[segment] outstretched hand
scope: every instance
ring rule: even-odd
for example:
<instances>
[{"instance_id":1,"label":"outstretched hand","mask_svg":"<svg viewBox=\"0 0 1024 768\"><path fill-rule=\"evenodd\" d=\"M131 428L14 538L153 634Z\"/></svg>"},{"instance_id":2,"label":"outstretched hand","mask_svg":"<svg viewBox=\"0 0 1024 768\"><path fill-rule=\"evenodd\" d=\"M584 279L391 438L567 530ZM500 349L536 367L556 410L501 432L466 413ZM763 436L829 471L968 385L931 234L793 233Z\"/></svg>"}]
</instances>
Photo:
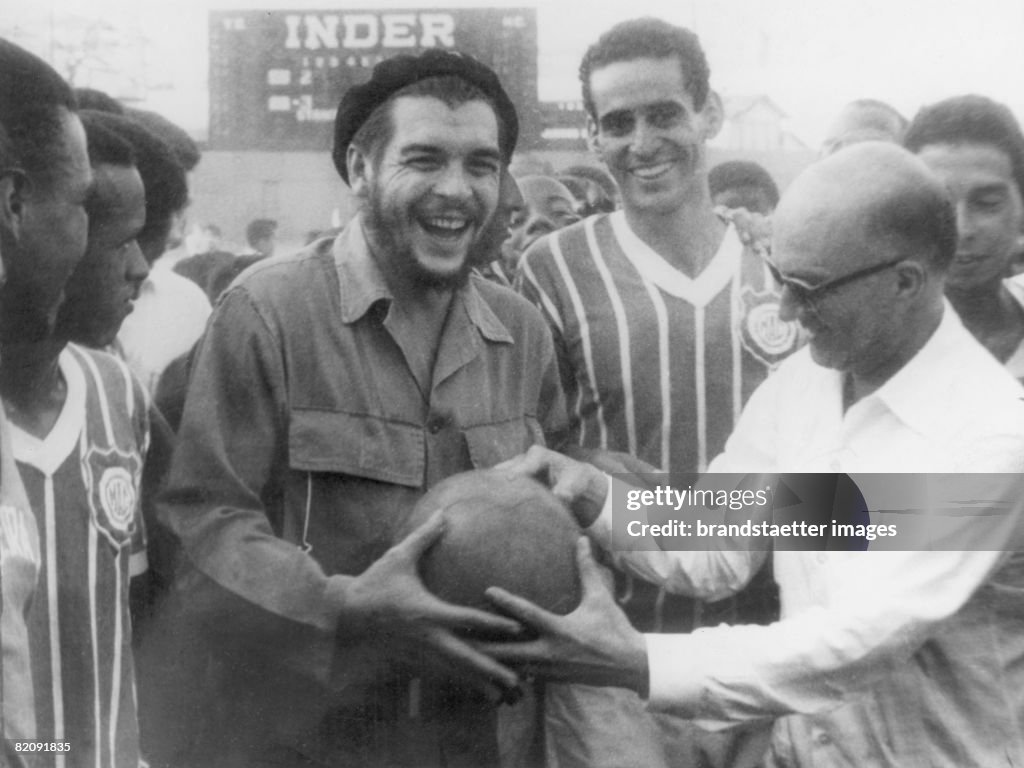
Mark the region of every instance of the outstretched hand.
<instances>
[{"instance_id":1,"label":"outstretched hand","mask_svg":"<svg viewBox=\"0 0 1024 768\"><path fill-rule=\"evenodd\" d=\"M358 627L363 641L387 647L389 656L401 658L418 666L427 665L432 671L461 679L506 701L512 701L520 695L519 679L515 672L475 648L468 638L478 637L511 639L522 636L522 627L512 619L492 613L445 602L427 590L418 573L418 561L423 554L444 532L445 521L440 510L402 541L391 548L365 571L353 580L346 591L345 624Z\"/></svg>"},{"instance_id":2,"label":"outstretched hand","mask_svg":"<svg viewBox=\"0 0 1024 768\"><path fill-rule=\"evenodd\" d=\"M536 639L510 642L506 641L477 642L476 647L498 661L517 669L525 674L551 680L598 686L624 687L646 695L648 683L647 653L643 635L633 628L614 600L591 553L589 541L582 537L577 544L577 559L582 585L582 599L577 609L564 617L551 613L522 598L494 586L485 594L501 611L517 619L537 635Z\"/></svg>"},{"instance_id":3,"label":"outstretched hand","mask_svg":"<svg viewBox=\"0 0 1024 768\"><path fill-rule=\"evenodd\" d=\"M599 515L608 493L608 479L602 472L592 465L574 460L562 454L534 444L525 453L497 465L495 469L515 475L532 477L547 485L555 496L568 506L581 527L589 527Z\"/></svg>"}]
</instances>

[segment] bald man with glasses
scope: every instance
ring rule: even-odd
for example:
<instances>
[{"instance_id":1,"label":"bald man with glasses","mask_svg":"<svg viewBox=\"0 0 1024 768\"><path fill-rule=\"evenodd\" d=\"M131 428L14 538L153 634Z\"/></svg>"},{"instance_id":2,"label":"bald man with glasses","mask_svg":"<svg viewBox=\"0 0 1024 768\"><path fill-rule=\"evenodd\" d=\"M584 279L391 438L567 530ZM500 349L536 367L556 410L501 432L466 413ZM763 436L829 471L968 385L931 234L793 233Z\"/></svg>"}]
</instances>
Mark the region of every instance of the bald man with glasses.
<instances>
[{"instance_id":1,"label":"bald man with glasses","mask_svg":"<svg viewBox=\"0 0 1024 768\"><path fill-rule=\"evenodd\" d=\"M944 280L958 243L953 209L943 185L920 160L895 145L864 142L814 164L791 185L776 212L772 270L782 288L781 318L800 321L811 339L754 392L722 453L708 467L715 473L952 473L959 484L979 472L986 489L976 497L996 498L1000 477L1008 500L998 539L978 540L994 503L958 517L945 541L909 551L804 551L700 552L615 550L618 565L657 584L702 598L719 597L740 588L766 557L771 556L782 599L782 619L767 626L720 626L683 634L642 634L631 627L607 595L585 546L579 554L585 596L578 610L557 617L498 589L488 591L498 608L537 632L536 641L492 644L487 650L498 659L548 679L632 689L647 699L650 710L671 712L712 730L774 724L765 766L939 766L1024 764L1024 621L1020 613L1024 579L1019 473L1024 469L1024 388L971 336L943 296ZM595 546L611 550L613 530L608 478L593 467L544 450L533 449L506 469L543 477L568 501Z\"/></svg>"}]
</instances>

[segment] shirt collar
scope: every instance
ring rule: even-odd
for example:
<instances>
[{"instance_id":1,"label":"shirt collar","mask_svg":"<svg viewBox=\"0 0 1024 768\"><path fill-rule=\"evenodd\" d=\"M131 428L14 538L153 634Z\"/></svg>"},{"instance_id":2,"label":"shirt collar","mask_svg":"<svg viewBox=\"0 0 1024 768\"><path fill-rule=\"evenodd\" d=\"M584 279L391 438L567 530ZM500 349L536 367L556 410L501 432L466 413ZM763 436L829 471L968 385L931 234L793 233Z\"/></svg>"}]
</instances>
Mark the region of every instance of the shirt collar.
<instances>
[{"instance_id":1,"label":"shirt collar","mask_svg":"<svg viewBox=\"0 0 1024 768\"><path fill-rule=\"evenodd\" d=\"M361 216L357 215L336 238L332 247L332 253L339 278L341 315L343 323L351 324L363 317L376 302L383 300L390 304L394 297L376 261L372 255L364 231ZM462 303L471 322L486 339L495 342L514 343L513 337L480 294L476 287L475 280L482 279L472 275L465 285L456 292L454 300Z\"/></svg>"},{"instance_id":2,"label":"shirt collar","mask_svg":"<svg viewBox=\"0 0 1024 768\"><path fill-rule=\"evenodd\" d=\"M361 218L357 216L346 226L333 242L332 253L339 279L341 316L344 323L350 324L362 318L376 302L383 299L390 303L393 296L375 260L372 256L362 228Z\"/></svg>"},{"instance_id":3,"label":"shirt collar","mask_svg":"<svg viewBox=\"0 0 1024 768\"><path fill-rule=\"evenodd\" d=\"M965 346L977 346L976 342L966 329L948 301L944 300L943 313L939 324L923 347L898 371L871 396L878 399L903 422L923 433L929 432L948 406L948 373L972 358L964 355Z\"/></svg>"}]
</instances>

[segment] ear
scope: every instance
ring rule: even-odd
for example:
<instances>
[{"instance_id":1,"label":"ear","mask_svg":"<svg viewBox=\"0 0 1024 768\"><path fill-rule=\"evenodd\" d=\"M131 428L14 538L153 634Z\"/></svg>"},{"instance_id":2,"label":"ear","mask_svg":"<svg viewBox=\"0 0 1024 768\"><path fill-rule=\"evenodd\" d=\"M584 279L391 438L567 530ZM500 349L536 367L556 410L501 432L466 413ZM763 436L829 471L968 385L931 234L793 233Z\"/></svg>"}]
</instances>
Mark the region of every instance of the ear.
<instances>
[{"instance_id":1,"label":"ear","mask_svg":"<svg viewBox=\"0 0 1024 768\"><path fill-rule=\"evenodd\" d=\"M925 264L914 259L908 259L896 266L897 282L897 296L902 298L909 299L921 292L928 279L928 269Z\"/></svg>"},{"instance_id":2,"label":"ear","mask_svg":"<svg viewBox=\"0 0 1024 768\"><path fill-rule=\"evenodd\" d=\"M31 194L32 186L28 176L22 171L18 169L6 169L0 173L0 227L16 239L20 236L24 221L26 200Z\"/></svg>"},{"instance_id":3,"label":"ear","mask_svg":"<svg viewBox=\"0 0 1024 768\"><path fill-rule=\"evenodd\" d=\"M350 144L346 153L346 164L350 188L356 197L363 197L366 193L368 184L372 175L372 163L365 153L354 145Z\"/></svg>"},{"instance_id":4,"label":"ear","mask_svg":"<svg viewBox=\"0 0 1024 768\"><path fill-rule=\"evenodd\" d=\"M705 104L700 114L701 114L703 125L703 137L705 141L712 139L719 133L723 126L724 120L724 107L721 99L718 93L712 90L708 94Z\"/></svg>"},{"instance_id":5,"label":"ear","mask_svg":"<svg viewBox=\"0 0 1024 768\"><path fill-rule=\"evenodd\" d=\"M594 118L588 112L586 125L587 135L587 145L590 151L596 154L600 155L601 149L598 126Z\"/></svg>"}]
</instances>

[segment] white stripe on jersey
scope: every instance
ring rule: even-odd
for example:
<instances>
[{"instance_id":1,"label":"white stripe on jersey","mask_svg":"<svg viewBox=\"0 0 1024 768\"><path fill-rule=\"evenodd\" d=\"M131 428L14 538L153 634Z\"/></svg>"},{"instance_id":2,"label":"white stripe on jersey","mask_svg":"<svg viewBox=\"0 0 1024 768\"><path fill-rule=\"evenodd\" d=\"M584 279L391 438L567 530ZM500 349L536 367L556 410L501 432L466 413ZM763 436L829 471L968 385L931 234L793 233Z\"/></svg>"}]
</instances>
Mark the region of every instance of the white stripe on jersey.
<instances>
[{"instance_id":1,"label":"white stripe on jersey","mask_svg":"<svg viewBox=\"0 0 1024 768\"><path fill-rule=\"evenodd\" d=\"M132 379L127 367L122 365L121 370L124 383L125 407L129 417L134 418L135 414L135 402Z\"/></svg>"},{"instance_id":2,"label":"white stripe on jersey","mask_svg":"<svg viewBox=\"0 0 1024 768\"><path fill-rule=\"evenodd\" d=\"M524 260L520 262L520 268L523 272L523 276L527 279L535 290L541 303L543 311L550 323L564 336L565 331L560 313L549 296L541 287L528 261Z\"/></svg>"},{"instance_id":3,"label":"white stripe on jersey","mask_svg":"<svg viewBox=\"0 0 1024 768\"><path fill-rule=\"evenodd\" d=\"M97 571L97 551L98 539L96 529L92 526L88 527L88 550L89 556L87 569L89 585L89 613L91 637L94 688L94 712L102 712L101 703L102 694L101 690L99 648L98 615L96 603L96 598L98 586ZM102 735L100 718L96 717L94 721L94 738L93 742L95 746L94 763L97 768L101 768ZM85 433L83 429L83 439Z\"/></svg>"},{"instance_id":4,"label":"white stripe on jersey","mask_svg":"<svg viewBox=\"0 0 1024 768\"><path fill-rule=\"evenodd\" d=\"M62 688L62 671L60 651L60 623L57 609L59 594L57 581L56 526L55 498L52 477L46 476L44 483L44 512L46 523L46 542L47 600L49 608L49 619L51 679L53 706L54 730L53 737L55 741L62 741L64 737L64 718ZM64 756L57 752L57 768L63 768Z\"/></svg>"},{"instance_id":5,"label":"white stripe on jersey","mask_svg":"<svg viewBox=\"0 0 1024 768\"><path fill-rule=\"evenodd\" d=\"M624 405L624 413L627 431L628 453L635 456L637 449L635 406L631 360L631 338L622 300L596 238L594 228L594 218L585 219L585 229L586 237L595 265L609 295L614 315L619 343L619 354L622 377ZM598 391L597 382L594 378L594 392Z\"/></svg>"},{"instance_id":6,"label":"white stripe on jersey","mask_svg":"<svg viewBox=\"0 0 1024 768\"><path fill-rule=\"evenodd\" d=\"M694 306L695 332L694 348L695 358L695 381L698 451L698 472L702 473L706 471L708 462L707 453L707 408L705 370L705 314L703 306Z\"/></svg>"},{"instance_id":7,"label":"white stripe on jersey","mask_svg":"<svg viewBox=\"0 0 1024 768\"><path fill-rule=\"evenodd\" d=\"M127 364L122 358L115 357L123 378L125 390L126 408L130 418L134 419L136 411L136 401L135 394L139 394L142 400L141 404L146 412L146 422L147 426L141 451L142 455L148 454L151 438L151 426L149 418L149 413L152 406L152 400L149 391L135 378ZM140 524L144 521L140 515L139 520Z\"/></svg>"},{"instance_id":8,"label":"white stripe on jersey","mask_svg":"<svg viewBox=\"0 0 1024 768\"><path fill-rule=\"evenodd\" d=\"M571 277L561 249L561 245L558 237L551 237L550 242L553 259L570 296L574 311L579 321L580 333L586 369L592 392L599 392L595 369L591 343L590 330L583 304L575 282ZM596 405L599 430L599 444L602 449L607 449L608 445L607 434L607 425L605 420L603 403L599 399ZM582 415L577 413L578 418Z\"/></svg>"},{"instance_id":9,"label":"white stripe on jersey","mask_svg":"<svg viewBox=\"0 0 1024 768\"><path fill-rule=\"evenodd\" d=\"M87 355L79 355L79 359L83 361L87 367L93 378L95 389L100 406L102 417L107 439L106 444L108 447L112 447L116 444L113 427L110 414L110 406L108 402L106 389L100 374L92 358ZM132 390L129 388L129 397Z\"/></svg>"},{"instance_id":10,"label":"white stripe on jersey","mask_svg":"<svg viewBox=\"0 0 1024 768\"><path fill-rule=\"evenodd\" d=\"M671 362L669 344L669 325L667 308L660 290L650 281L641 276L643 284L647 291L655 311L658 327L658 345L659 357L658 364L661 398L661 442L660 461L655 464L663 471L667 471L671 466L671 430L672 408L671 385Z\"/></svg>"},{"instance_id":11,"label":"white stripe on jersey","mask_svg":"<svg viewBox=\"0 0 1024 768\"><path fill-rule=\"evenodd\" d=\"M742 346L740 329L734 327L731 335L733 382L733 424L737 423L743 407L742 387L743 381ZM730 299L737 322L742 322L742 313L737 309L740 305L741 281L741 270L737 269L732 283Z\"/></svg>"},{"instance_id":12,"label":"white stripe on jersey","mask_svg":"<svg viewBox=\"0 0 1024 768\"><path fill-rule=\"evenodd\" d=\"M111 767L116 766L117 746L117 736L120 712L119 707L122 690L122 655L121 650L123 641L122 612L118 610L114 612L115 619L114 642L114 657L112 661L110 718L109 725L109 745L111 760ZM122 573L120 568L115 568L115 584L118 594L122 589ZM98 747L102 742L97 740Z\"/></svg>"}]
</instances>

